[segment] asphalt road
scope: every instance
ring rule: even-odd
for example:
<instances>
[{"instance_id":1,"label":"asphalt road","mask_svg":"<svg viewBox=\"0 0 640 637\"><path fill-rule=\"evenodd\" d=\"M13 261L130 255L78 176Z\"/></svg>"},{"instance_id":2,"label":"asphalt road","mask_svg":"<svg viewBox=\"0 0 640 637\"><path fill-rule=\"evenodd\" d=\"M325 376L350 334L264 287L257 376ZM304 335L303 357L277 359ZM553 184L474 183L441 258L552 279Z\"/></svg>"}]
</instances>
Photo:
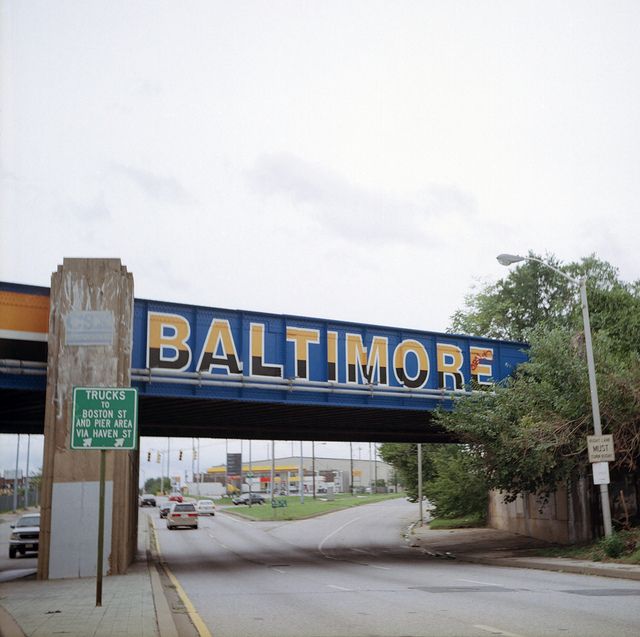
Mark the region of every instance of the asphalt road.
<instances>
[{"instance_id":1,"label":"asphalt road","mask_svg":"<svg viewBox=\"0 0 640 637\"><path fill-rule=\"evenodd\" d=\"M219 511L215 518L201 520L199 530L167 531L163 521L156 518L162 553L214 637L392 637L427 636L484 637L492 635L531 637L575 635L582 637L637 637L640 633L640 584L632 581L510 568L499 568L431 558L405 545L401 532L415 517L415 507L402 500L393 500L298 522L268 523L249 522Z\"/></svg>"}]
</instances>

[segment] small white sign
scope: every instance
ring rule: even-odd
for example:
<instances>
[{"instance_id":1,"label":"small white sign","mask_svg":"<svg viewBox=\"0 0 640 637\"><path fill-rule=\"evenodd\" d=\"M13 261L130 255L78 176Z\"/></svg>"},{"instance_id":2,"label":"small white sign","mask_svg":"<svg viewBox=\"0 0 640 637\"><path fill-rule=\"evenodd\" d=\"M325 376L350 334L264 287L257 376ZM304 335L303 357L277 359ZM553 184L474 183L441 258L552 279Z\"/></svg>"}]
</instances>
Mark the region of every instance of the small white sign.
<instances>
[{"instance_id":1,"label":"small white sign","mask_svg":"<svg viewBox=\"0 0 640 637\"><path fill-rule=\"evenodd\" d=\"M65 318L65 345L96 346L110 346L113 344L114 332L114 317L112 311L71 311Z\"/></svg>"},{"instance_id":2,"label":"small white sign","mask_svg":"<svg viewBox=\"0 0 640 637\"><path fill-rule=\"evenodd\" d=\"M596 462L592 463L593 477L593 481L595 485L606 484L610 484L609 467L609 462Z\"/></svg>"},{"instance_id":3,"label":"small white sign","mask_svg":"<svg viewBox=\"0 0 640 637\"><path fill-rule=\"evenodd\" d=\"M589 460L591 463L610 462L615 461L613 435L601 435L597 436L587 436L587 440Z\"/></svg>"}]
</instances>

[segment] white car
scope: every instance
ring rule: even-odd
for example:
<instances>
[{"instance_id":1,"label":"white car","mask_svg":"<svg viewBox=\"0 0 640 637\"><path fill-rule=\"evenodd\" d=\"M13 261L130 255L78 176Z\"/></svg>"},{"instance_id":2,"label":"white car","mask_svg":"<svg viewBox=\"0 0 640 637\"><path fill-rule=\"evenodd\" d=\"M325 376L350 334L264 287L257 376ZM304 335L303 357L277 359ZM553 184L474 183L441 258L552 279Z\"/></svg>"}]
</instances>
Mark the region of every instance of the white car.
<instances>
[{"instance_id":1,"label":"white car","mask_svg":"<svg viewBox=\"0 0 640 637\"><path fill-rule=\"evenodd\" d=\"M215 516L215 505L212 500L204 499L200 499L196 504L196 509L199 515L208 515Z\"/></svg>"},{"instance_id":2,"label":"white car","mask_svg":"<svg viewBox=\"0 0 640 637\"><path fill-rule=\"evenodd\" d=\"M182 527L198 528L198 513L194 504L190 502L186 503L172 502L171 507L167 515L166 520L167 528L171 530Z\"/></svg>"}]
</instances>

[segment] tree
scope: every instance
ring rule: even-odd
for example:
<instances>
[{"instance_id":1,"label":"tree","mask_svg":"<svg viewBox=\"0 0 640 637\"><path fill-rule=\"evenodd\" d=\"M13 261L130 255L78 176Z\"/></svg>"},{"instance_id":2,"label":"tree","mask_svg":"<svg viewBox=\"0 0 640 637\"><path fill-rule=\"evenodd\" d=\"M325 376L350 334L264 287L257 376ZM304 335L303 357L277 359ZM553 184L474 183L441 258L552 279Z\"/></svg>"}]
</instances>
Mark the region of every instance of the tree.
<instances>
[{"instance_id":1,"label":"tree","mask_svg":"<svg viewBox=\"0 0 640 637\"><path fill-rule=\"evenodd\" d=\"M394 467L400 479L400 482L404 484L407 494L410 499L417 499L418 494L417 443L382 443L379 449L380 456L383 461ZM434 476L433 467L429 453L425 453L426 445L423 445L422 471L424 484Z\"/></svg>"},{"instance_id":2,"label":"tree","mask_svg":"<svg viewBox=\"0 0 640 637\"><path fill-rule=\"evenodd\" d=\"M144 493L159 493L162 489L162 478L149 478L144 484Z\"/></svg>"},{"instance_id":3,"label":"tree","mask_svg":"<svg viewBox=\"0 0 640 637\"><path fill-rule=\"evenodd\" d=\"M576 289L568 280L550 268L535 261L526 261L519 267L509 271L506 277L494 284L486 285L474 294L465 297L465 307L452 315L450 332L526 342L532 329L541 324L567 326L577 318ZM610 264L601 261L592 255L579 262L564 266L552 255L540 257L530 252L529 257L538 258L576 278L587 275L591 294L596 289L610 289L617 284L617 271Z\"/></svg>"},{"instance_id":4,"label":"tree","mask_svg":"<svg viewBox=\"0 0 640 637\"><path fill-rule=\"evenodd\" d=\"M488 499L488 488L482 465L470 450L462 445L439 445L430 452L431 459L434 469L434 476L425 484L425 493L428 499L434 506L434 516L441 518L452 518L470 516L476 516L482 519L486 519Z\"/></svg>"},{"instance_id":5,"label":"tree","mask_svg":"<svg viewBox=\"0 0 640 637\"><path fill-rule=\"evenodd\" d=\"M575 290L567 288L567 280L557 280L558 290L554 292L556 281L541 270L542 264L527 262L496 285L486 287L478 296L467 300L467 311L457 313L453 319L454 329L464 327L482 335L506 338L528 338L529 358L504 385L457 402L453 413L440 412L436 419L439 424L456 433L484 465L489 486L506 492L512 499L520 492L547 494L555 490L558 483L587 469L586 436L593 433L590 397L585 358L581 309ZM571 277L588 276L588 291L603 432L613 434L617 453L613 470L636 471L640 448L640 285L619 282L616 269L592 256L563 268ZM536 302L535 287L541 283L540 298ZM516 306L511 314L507 309L510 303Z\"/></svg>"}]
</instances>

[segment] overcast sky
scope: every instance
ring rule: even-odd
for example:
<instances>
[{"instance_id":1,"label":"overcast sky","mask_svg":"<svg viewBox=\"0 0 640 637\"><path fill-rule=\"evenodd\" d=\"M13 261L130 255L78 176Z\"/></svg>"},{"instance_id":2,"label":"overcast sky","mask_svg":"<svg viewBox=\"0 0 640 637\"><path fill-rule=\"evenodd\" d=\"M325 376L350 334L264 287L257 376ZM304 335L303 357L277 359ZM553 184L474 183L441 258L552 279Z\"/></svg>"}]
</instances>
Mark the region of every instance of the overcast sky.
<instances>
[{"instance_id":1,"label":"overcast sky","mask_svg":"<svg viewBox=\"0 0 640 637\"><path fill-rule=\"evenodd\" d=\"M592 253L618 267L623 280L640 279L637 254L640 224L640 4L636 1L364 1L307 2L11 1L0 0L0 280L46 286L62 257L119 257L134 275L136 297L442 331L475 283L495 281L507 273L494 259L499 252L550 253L567 262ZM1 438L0 470L15 463L15 446L14 437Z\"/></svg>"}]
</instances>

